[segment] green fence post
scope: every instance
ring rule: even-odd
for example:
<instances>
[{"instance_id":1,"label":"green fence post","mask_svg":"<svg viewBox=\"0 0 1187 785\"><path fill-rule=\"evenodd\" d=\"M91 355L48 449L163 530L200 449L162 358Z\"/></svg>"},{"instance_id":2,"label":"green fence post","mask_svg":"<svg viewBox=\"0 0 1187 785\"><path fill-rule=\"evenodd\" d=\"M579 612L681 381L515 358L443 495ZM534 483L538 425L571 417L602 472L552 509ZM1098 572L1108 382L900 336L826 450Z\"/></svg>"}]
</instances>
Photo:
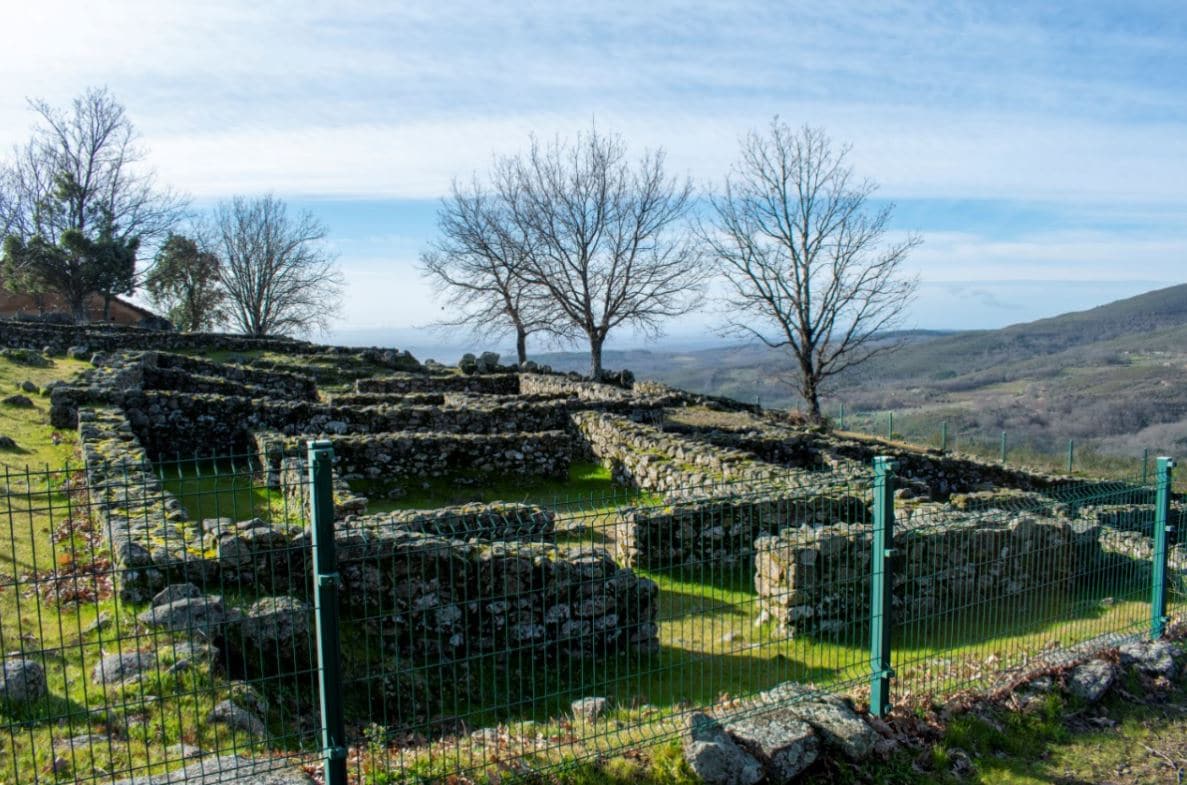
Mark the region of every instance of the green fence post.
<instances>
[{"instance_id":1,"label":"green fence post","mask_svg":"<svg viewBox=\"0 0 1187 785\"><path fill-rule=\"evenodd\" d=\"M1007 460L1007 432L1003 430L1000 436L1000 459L1003 464L1005 464Z\"/></svg>"},{"instance_id":2,"label":"green fence post","mask_svg":"<svg viewBox=\"0 0 1187 785\"><path fill-rule=\"evenodd\" d=\"M342 697L339 615L339 583L333 527L334 512L332 488L332 444L327 440L310 440L308 444L310 507L314 572L313 576L316 620L316 643L318 655L318 673L322 726L322 743L325 785L347 785L346 743Z\"/></svg>"},{"instance_id":3,"label":"green fence post","mask_svg":"<svg viewBox=\"0 0 1187 785\"><path fill-rule=\"evenodd\" d=\"M877 716L885 716L890 708L890 680L894 675L891 665L892 598L893 576L891 561L893 553L894 497L894 474L898 463L887 456L874 457L874 524L871 566L871 608L870 612L871 632L871 688L870 711Z\"/></svg>"},{"instance_id":4,"label":"green fence post","mask_svg":"<svg viewBox=\"0 0 1187 785\"><path fill-rule=\"evenodd\" d=\"M1168 620L1167 613L1168 536L1173 530L1169 523L1171 489L1174 461L1168 457L1159 457L1157 461L1156 474L1157 488L1154 533L1153 576L1151 618L1151 638L1162 638Z\"/></svg>"},{"instance_id":5,"label":"green fence post","mask_svg":"<svg viewBox=\"0 0 1187 785\"><path fill-rule=\"evenodd\" d=\"M1149 449L1144 447L1142 461L1142 466L1141 481L1144 486L1148 481L1148 469Z\"/></svg>"},{"instance_id":6,"label":"green fence post","mask_svg":"<svg viewBox=\"0 0 1187 785\"><path fill-rule=\"evenodd\" d=\"M889 412L888 414L887 439L893 439L893 412Z\"/></svg>"},{"instance_id":7,"label":"green fence post","mask_svg":"<svg viewBox=\"0 0 1187 785\"><path fill-rule=\"evenodd\" d=\"M946 420L941 423L941 443L940 447L941 453L946 452L948 447L948 424Z\"/></svg>"},{"instance_id":8,"label":"green fence post","mask_svg":"<svg viewBox=\"0 0 1187 785\"><path fill-rule=\"evenodd\" d=\"M845 430L845 407L843 401L840 403L839 418L839 430Z\"/></svg>"},{"instance_id":9,"label":"green fence post","mask_svg":"<svg viewBox=\"0 0 1187 785\"><path fill-rule=\"evenodd\" d=\"M1067 451L1067 472L1072 474L1074 463L1074 440L1069 439Z\"/></svg>"}]
</instances>

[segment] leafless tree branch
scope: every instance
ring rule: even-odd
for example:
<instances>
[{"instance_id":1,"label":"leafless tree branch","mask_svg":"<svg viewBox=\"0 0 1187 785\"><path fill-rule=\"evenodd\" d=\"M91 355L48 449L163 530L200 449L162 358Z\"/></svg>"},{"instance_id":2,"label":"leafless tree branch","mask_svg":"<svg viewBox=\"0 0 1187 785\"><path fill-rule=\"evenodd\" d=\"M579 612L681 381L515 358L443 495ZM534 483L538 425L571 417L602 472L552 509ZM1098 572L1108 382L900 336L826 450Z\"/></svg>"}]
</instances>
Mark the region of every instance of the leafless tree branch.
<instances>
[{"instance_id":1,"label":"leafless tree branch","mask_svg":"<svg viewBox=\"0 0 1187 785\"><path fill-rule=\"evenodd\" d=\"M728 289L724 299L730 314L729 329L756 337L771 347L786 347L800 367L800 391L814 419L820 419L819 393L824 381L895 346L878 338L899 323L915 291L918 281L903 275L902 266L910 251L922 242L914 234L896 243L884 243L892 207L869 212L868 199L877 188L870 180L856 180L846 161L849 147L834 148L822 130L806 127L795 131L775 118L766 136L752 131L743 141L740 159L734 166L721 196L711 199L713 218L699 228L701 237L720 264Z\"/></svg>"}]
</instances>

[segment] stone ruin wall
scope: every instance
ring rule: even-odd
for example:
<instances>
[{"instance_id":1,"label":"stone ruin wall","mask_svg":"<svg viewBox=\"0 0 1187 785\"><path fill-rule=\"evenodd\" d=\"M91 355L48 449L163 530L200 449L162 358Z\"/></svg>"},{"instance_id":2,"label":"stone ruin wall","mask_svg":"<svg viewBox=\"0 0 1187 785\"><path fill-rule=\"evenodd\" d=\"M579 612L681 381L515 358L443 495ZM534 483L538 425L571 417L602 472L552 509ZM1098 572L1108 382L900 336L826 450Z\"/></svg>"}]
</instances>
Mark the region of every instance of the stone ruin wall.
<instances>
[{"instance_id":1,"label":"stone ruin wall","mask_svg":"<svg viewBox=\"0 0 1187 785\"><path fill-rule=\"evenodd\" d=\"M154 452L169 453L166 445L207 444L238 446L244 436L265 459L263 481L280 485L301 502L293 508L304 512L308 487L306 462L291 455L303 446L297 432L361 431L335 435L339 562L348 587L348 613L383 628L383 637L405 652L447 657L462 651L564 651L585 655L628 647L649 650L657 646L655 586L615 564L604 551L575 551L546 543L554 534L554 518L537 510L499 507L415 515L363 516L366 500L350 493L343 474L372 475L378 465L388 467L387 476L434 476L455 471L520 472L537 476L566 476L572 439L564 430L540 430L545 425L568 425L566 402L547 395L531 401L464 401L468 408L334 406L273 396L307 397L309 383L286 378L287 389L250 389L266 396L220 395L205 390L240 391L261 381L250 373L219 375L201 361L147 362L142 358L99 368L81 385L56 391L59 410L74 409L95 500L116 552L121 597L130 602L144 602L169 585L190 581L199 586L252 585L266 592L308 592L310 543L306 526L223 519L191 521L177 499L160 487L138 435L143 433ZM385 429L412 423L425 431L391 432ZM370 619L378 606L401 612ZM499 433L499 428L532 429L531 433ZM292 434L267 429L281 422ZM458 392L469 393L477 387L470 381ZM495 379L494 388L503 391L507 382ZM428 463L412 456L434 456ZM491 433L457 433L467 429Z\"/></svg>"},{"instance_id":2,"label":"stone ruin wall","mask_svg":"<svg viewBox=\"0 0 1187 785\"><path fill-rule=\"evenodd\" d=\"M145 389L152 385L168 386L174 377L151 374L180 367L159 361L149 366L98 369L90 390L129 407L129 416L115 429L116 443L128 445L142 432L157 450L168 439L220 440L238 445L261 434L278 441L282 455L298 446L297 433L336 433L341 473L428 476L450 472L449 462L402 461L398 444L411 453L449 453L452 448L425 450L457 442L457 453L475 454L472 430L490 428L489 447L459 470L507 471L506 460L527 473L566 474L568 458L587 450L612 468L616 481L674 497L670 507L621 510L615 524L615 555L622 564L655 567L702 563L741 564L755 558L765 608L790 632L807 617L828 622L860 607L861 587L850 604L814 593L827 583L793 561L780 566L781 538L805 538L841 526L851 543L842 548L834 536L815 549L823 572L845 583L843 570L868 543L868 460L875 452L897 454L905 496L946 499L1003 481L1035 491L1051 490L1065 480L949 456L923 455L803 433L789 440L790 430L771 423L738 433L677 426L665 433L629 417L662 422L662 407L674 401L661 397L642 398L615 386L533 374L437 375L398 373L387 379L360 379L349 405ZM145 586L182 576L246 579L277 571L276 551L288 549L307 559L301 533L271 530L257 522L189 523L164 493L160 498L161 519L150 532L134 526L123 550L140 566ZM529 451L503 441L502 427L538 429L527 437L547 441L541 464L527 460ZM374 398L401 402L435 395L458 403L455 422L443 422L448 406L356 406ZM274 478L298 495L304 486L304 461L287 459L275 467ZM340 481L335 489L336 512L341 519L357 518L367 503ZM677 498L680 488L728 483L736 499ZM939 534L929 553L967 549L968 532ZM1026 574L1012 562L993 569L1025 584ZM260 386L260 377L224 375L226 383ZM838 489L836 479L852 470L865 480ZM307 383L287 378L283 395L301 394ZM382 433L400 423L416 423L421 433ZM192 360L197 377L219 378L217 370ZM532 396L529 401L472 397L513 395L512 387ZM640 386L650 397L667 395L666 388ZM568 422L568 430L538 431L542 425ZM812 559L804 554L816 546L799 544L796 559ZM967 591L945 578L943 592ZM980 543L1011 535L1008 526L1005 533L985 534ZM407 532L442 539L440 531ZM283 422L287 435L269 430ZM141 417L160 418L147 428ZM223 425L238 418L244 423L233 428ZM385 473L374 468L385 464L395 468ZM903 588L905 598L922 592ZM515 416L539 417L526 424ZM432 389L445 378L447 390ZM830 561L831 547L843 556ZM988 580L979 574L967 585Z\"/></svg>"},{"instance_id":3,"label":"stone ruin wall","mask_svg":"<svg viewBox=\"0 0 1187 785\"><path fill-rule=\"evenodd\" d=\"M537 508L498 504L419 513L361 516L348 514L335 528L339 565L348 589L343 594L348 613L385 628L410 652L432 645L442 654L499 650L510 643L521 649L591 654L626 647L651 650L657 646L655 584L617 566L604 551L567 549L541 542L496 541L494 536L542 540L552 537L555 518ZM79 414L79 432L93 505L111 541L120 596L126 602L145 602L169 585L190 582L200 587L251 586L264 593L309 595L311 541L307 526L223 519L190 520L178 500L162 488L128 422L118 411L83 409Z\"/></svg>"},{"instance_id":4,"label":"stone ruin wall","mask_svg":"<svg viewBox=\"0 0 1187 785\"><path fill-rule=\"evenodd\" d=\"M1152 546L1148 533L1120 530L1101 522L1114 514L1115 507L1107 505L1070 518L1029 511L1016 512L994 509L964 514L947 506L928 505L908 514L896 528L891 559L895 624L911 624L973 606L985 600L1024 596L1029 600L1067 595L1079 586L1099 581L1111 570L1149 572ZM872 529L859 524L837 524L811 528L791 528L755 540L755 585L764 619L770 619L783 634L835 635L869 618ZM1187 552L1175 548L1170 564L1178 582L1187 566ZM1148 522L1153 515L1151 504L1141 511Z\"/></svg>"},{"instance_id":5,"label":"stone ruin wall","mask_svg":"<svg viewBox=\"0 0 1187 785\"><path fill-rule=\"evenodd\" d=\"M520 389L519 375L514 373L498 373L475 375L406 373L398 373L385 376L356 380L354 385L356 394L397 394L462 392L486 395L516 395Z\"/></svg>"},{"instance_id":6,"label":"stone ruin wall","mask_svg":"<svg viewBox=\"0 0 1187 785\"><path fill-rule=\"evenodd\" d=\"M112 352L125 350L182 352L186 351L259 352L270 352L293 355L335 354L340 355L361 355L370 361L396 371L422 370L422 366L409 353L391 349L325 346L287 338L249 336L219 333L182 333L96 324L80 325L62 325L30 321L3 319L0 323L0 344L14 348L49 349L51 354L65 354L70 347L79 350L87 357L96 352Z\"/></svg>"}]
</instances>

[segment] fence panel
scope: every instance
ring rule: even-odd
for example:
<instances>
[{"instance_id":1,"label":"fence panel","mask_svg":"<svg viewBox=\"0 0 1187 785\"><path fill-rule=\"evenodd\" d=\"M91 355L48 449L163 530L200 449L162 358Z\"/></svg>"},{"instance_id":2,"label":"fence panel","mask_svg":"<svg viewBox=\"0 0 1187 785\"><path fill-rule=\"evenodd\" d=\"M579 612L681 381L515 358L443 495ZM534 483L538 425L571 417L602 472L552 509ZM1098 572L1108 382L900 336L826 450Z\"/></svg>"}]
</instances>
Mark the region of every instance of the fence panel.
<instances>
[{"instance_id":1,"label":"fence panel","mask_svg":"<svg viewBox=\"0 0 1187 785\"><path fill-rule=\"evenodd\" d=\"M124 782L202 762L254 775L302 764L325 767L325 782L376 785L490 771L547 770L672 740L694 711L736 717L773 708L755 696L787 682L848 695L874 711L967 687L996 688L1033 671L1151 631L1183 612L1183 554L1171 535L1182 513L1154 484L1081 482L1046 494L996 491L938 500L896 492L890 461L849 474L834 470L796 471L758 483L710 484L671 491L665 498L630 490L578 498L459 505L431 511L401 509L365 515L346 478L330 476L326 443L305 454L278 454L272 446L235 458L108 462L96 454L74 470L5 472L5 543L0 568L0 646L6 654L0 688L0 782Z\"/></svg>"},{"instance_id":2,"label":"fence panel","mask_svg":"<svg viewBox=\"0 0 1187 785\"><path fill-rule=\"evenodd\" d=\"M0 551L0 646L5 655L0 701L0 782L131 782L201 761L207 771L227 769L258 775L289 766L319 747L316 701L317 679L307 567L306 514L267 486L250 457L148 462L107 462L95 456L83 467L3 474L5 531Z\"/></svg>"}]
</instances>

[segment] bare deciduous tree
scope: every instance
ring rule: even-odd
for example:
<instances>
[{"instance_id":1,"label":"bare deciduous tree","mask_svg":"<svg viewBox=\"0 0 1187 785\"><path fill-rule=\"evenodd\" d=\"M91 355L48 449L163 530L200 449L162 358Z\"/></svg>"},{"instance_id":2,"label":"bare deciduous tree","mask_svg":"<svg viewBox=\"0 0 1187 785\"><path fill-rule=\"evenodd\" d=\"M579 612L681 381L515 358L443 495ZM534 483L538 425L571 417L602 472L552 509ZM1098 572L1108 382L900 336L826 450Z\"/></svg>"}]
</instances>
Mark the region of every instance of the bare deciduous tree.
<instances>
[{"instance_id":1,"label":"bare deciduous tree","mask_svg":"<svg viewBox=\"0 0 1187 785\"><path fill-rule=\"evenodd\" d=\"M898 242L884 242L893 206L871 210L867 200L877 187L870 180L857 180L846 162L847 145L835 150L823 130L806 127L795 131L775 118L766 136L752 132L743 140L740 160L733 167L722 196L712 199L713 218L700 234L719 260L729 289L725 299L732 330L755 336L771 347L787 347L799 367L800 391L813 420L821 420L819 398L822 382L896 345L878 338L900 321L916 289L916 279L903 275L903 260L922 240L913 234Z\"/></svg>"},{"instance_id":2,"label":"bare deciduous tree","mask_svg":"<svg viewBox=\"0 0 1187 785\"><path fill-rule=\"evenodd\" d=\"M529 239L514 216L515 174L503 166L496 169L498 191L487 191L475 181L467 190L455 184L438 213L439 238L421 258L421 272L430 279L451 315L438 323L443 326L467 327L475 334L498 335L513 331L516 337L517 358L521 366L527 359L527 336L539 332L556 332L558 328L554 305L543 289L532 286L523 279L527 257L530 253Z\"/></svg>"},{"instance_id":3,"label":"bare deciduous tree","mask_svg":"<svg viewBox=\"0 0 1187 785\"><path fill-rule=\"evenodd\" d=\"M625 144L618 135L603 136L593 129L570 144L558 140L546 146L534 141L527 157L507 160L503 165L514 174L518 196L514 208L515 219L530 246L522 276L527 283L548 293L563 320L589 341L592 377L602 376L602 350L609 332L625 323L657 335L664 319L688 313L699 304L706 272L698 247L681 228L692 203L692 184L665 176L663 151L646 152L634 166L627 159Z\"/></svg>"},{"instance_id":4,"label":"bare deciduous tree","mask_svg":"<svg viewBox=\"0 0 1187 785\"><path fill-rule=\"evenodd\" d=\"M307 211L291 218L284 203L271 194L255 199L236 197L219 205L215 211L213 249L220 258L219 278L226 295L226 309L229 320L243 333L256 336L299 333L327 329L340 304L343 281L332 254L323 246L326 228Z\"/></svg>"},{"instance_id":5,"label":"bare deciduous tree","mask_svg":"<svg viewBox=\"0 0 1187 785\"><path fill-rule=\"evenodd\" d=\"M74 100L68 111L61 111L42 101L29 101L39 120L29 144L15 150L0 179L4 195L0 200L0 227L26 241L38 236L55 243L69 229L93 239L106 227L118 227L118 241L140 238L142 248L154 247L180 218L186 206L184 199L157 187L153 173L142 165L146 154L123 106L104 88L93 88Z\"/></svg>"},{"instance_id":6,"label":"bare deciduous tree","mask_svg":"<svg viewBox=\"0 0 1187 785\"><path fill-rule=\"evenodd\" d=\"M40 100L29 103L40 120L28 145L17 149L0 174L0 227L12 241L6 244L6 284L37 297L48 292L59 292L70 304L75 320L86 320L85 298L94 290L104 297L104 318L109 318L110 303L116 295L132 293L137 284L137 254L163 237L184 211L186 201L156 186L152 172L143 167L144 152L125 110L106 89L91 89L75 100L68 111L61 111Z\"/></svg>"}]
</instances>

